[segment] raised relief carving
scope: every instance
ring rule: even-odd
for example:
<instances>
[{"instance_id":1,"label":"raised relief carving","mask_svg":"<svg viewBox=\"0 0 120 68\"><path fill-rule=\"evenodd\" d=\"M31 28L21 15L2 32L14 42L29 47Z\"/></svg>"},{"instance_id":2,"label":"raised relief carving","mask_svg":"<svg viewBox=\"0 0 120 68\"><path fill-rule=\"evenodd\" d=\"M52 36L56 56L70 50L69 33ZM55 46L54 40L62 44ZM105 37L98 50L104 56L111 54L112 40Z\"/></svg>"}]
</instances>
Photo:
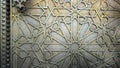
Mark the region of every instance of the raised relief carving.
<instances>
[{"instance_id":1,"label":"raised relief carving","mask_svg":"<svg viewBox=\"0 0 120 68\"><path fill-rule=\"evenodd\" d=\"M14 12L16 7L20 9L25 6L24 2L27 2L27 0L14 0L16 6L12 6L12 18L11 27L12 35L11 33L12 42L12 46L13 66L16 68L20 68L18 67L25 68L76 68L118 68L120 67L119 62L120 58L118 57L119 53L115 51L120 51L120 50L117 45L120 45L120 44L115 42L119 41L120 31L119 33L120 27L119 29L120 23L120 18L119 9L120 5L118 4L114 6L113 3L117 3L116 0L29 0L27 10L28 11L23 14L18 12ZM118 9L114 9L118 7L114 7L119 5Z\"/></svg>"},{"instance_id":2,"label":"raised relief carving","mask_svg":"<svg viewBox=\"0 0 120 68\"><path fill-rule=\"evenodd\" d=\"M15 8L18 8L20 12L24 12L26 10L25 3L28 1L26 0L13 0L13 4L17 7Z\"/></svg>"}]
</instances>

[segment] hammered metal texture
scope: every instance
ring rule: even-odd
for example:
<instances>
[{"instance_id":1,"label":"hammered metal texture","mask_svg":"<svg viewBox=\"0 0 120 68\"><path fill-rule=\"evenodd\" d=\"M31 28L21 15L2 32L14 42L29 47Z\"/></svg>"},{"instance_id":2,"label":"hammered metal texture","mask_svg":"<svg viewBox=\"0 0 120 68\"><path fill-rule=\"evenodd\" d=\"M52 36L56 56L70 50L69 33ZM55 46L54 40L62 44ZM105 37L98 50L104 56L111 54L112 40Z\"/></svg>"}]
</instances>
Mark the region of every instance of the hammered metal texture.
<instances>
[{"instance_id":1,"label":"hammered metal texture","mask_svg":"<svg viewBox=\"0 0 120 68\"><path fill-rule=\"evenodd\" d=\"M12 64L12 68L120 68L120 0L14 0L12 1L11 10L11 38ZM20 5L19 7L16 5ZM24 3L21 2L24 1Z\"/></svg>"}]
</instances>

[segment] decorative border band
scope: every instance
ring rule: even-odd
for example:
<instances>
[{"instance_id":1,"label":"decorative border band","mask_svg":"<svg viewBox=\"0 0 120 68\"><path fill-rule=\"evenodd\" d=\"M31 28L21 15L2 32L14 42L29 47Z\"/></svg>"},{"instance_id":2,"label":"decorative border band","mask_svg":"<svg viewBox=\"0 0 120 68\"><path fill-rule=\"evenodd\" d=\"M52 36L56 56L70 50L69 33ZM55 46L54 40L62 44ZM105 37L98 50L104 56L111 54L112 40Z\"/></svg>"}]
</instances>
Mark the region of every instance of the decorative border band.
<instances>
[{"instance_id":1,"label":"decorative border band","mask_svg":"<svg viewBox=\"0 0 120 68\"><path fill-rule=\"evenodd\" d=\"M1 23L0 22L1 27L0 25L1 29L0 31L1 35L0 39L1 41L0 40L1 47L0 45L1 49L1 54L0 52L1 56L0 55L1 58L0 63L1 61L0 66L0 68L10 68L10 0L2 0L0 1L1 5L1 7L0 5L1 9L0 12L1 10L0 16L1 14L1 21L0 19Z\"/></svg>"},{"instance_id":2,"label":"decorative border band","mask_svg":"<svg viewBox=\"0 0 120 68\"><path fill-rule=\"evenodd\" d=\"M6 68L10 68L10 54L11 56L10 51L10 0L6 0Z\"/></svg>"}]
</instances>

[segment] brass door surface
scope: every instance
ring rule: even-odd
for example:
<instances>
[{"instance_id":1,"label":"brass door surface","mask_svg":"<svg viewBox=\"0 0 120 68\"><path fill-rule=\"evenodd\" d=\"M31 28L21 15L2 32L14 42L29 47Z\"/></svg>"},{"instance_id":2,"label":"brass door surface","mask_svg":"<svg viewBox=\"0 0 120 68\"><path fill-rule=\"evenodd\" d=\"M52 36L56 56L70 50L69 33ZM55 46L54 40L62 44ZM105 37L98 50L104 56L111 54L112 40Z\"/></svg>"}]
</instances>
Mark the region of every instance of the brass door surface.
<instances>
[{"instance_id":1,"label":"brass door surface","mask_svg":"<svg viewBox=\"0 0 120 68\"><path fill-rule=\"evenodd\" d=\"M10 67L13 68L120 68L120 0L10 0L10 54ZM1 32L1 40L4 35L2 32L4 31L2 28ZM4 0L1 0L2 7L5 4L2 4ZM4 44L1 42L2 46L8 46L6 44L2 45ZM1 15L1 22L3 18ZM3 50L3 47L0 49ZM3 14L5 13L0 13ZM2 51L0 52L3 53Z\"/></svg>"}]
</instances>

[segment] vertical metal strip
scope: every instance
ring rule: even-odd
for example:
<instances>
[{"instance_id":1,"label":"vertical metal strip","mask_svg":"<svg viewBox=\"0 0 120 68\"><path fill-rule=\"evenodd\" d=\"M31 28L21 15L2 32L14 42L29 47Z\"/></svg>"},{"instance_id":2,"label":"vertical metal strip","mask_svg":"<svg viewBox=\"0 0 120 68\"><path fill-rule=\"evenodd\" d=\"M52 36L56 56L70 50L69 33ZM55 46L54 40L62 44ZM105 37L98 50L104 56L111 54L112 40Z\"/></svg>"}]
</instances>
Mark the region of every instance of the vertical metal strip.
<instances>
[{"instance_id":1,"label":"vertical metal strip","mask_svg":"<svg viewBox=\"0 0 120 68\"><path fill-rule=\"evenodd\" d=\"M1 0L1 64L0 68L6 68L6 0Z\"/></svg>"},{"instance_id":2,"label":"vertical metal strip","mask_svg":"<svg viewBox=\"0 0 120 68\"><path fill-rule=\"evenodd\" d=\"M10 0L6 0L6 68L10 68Z\"/></svg>"}]
</instances>

